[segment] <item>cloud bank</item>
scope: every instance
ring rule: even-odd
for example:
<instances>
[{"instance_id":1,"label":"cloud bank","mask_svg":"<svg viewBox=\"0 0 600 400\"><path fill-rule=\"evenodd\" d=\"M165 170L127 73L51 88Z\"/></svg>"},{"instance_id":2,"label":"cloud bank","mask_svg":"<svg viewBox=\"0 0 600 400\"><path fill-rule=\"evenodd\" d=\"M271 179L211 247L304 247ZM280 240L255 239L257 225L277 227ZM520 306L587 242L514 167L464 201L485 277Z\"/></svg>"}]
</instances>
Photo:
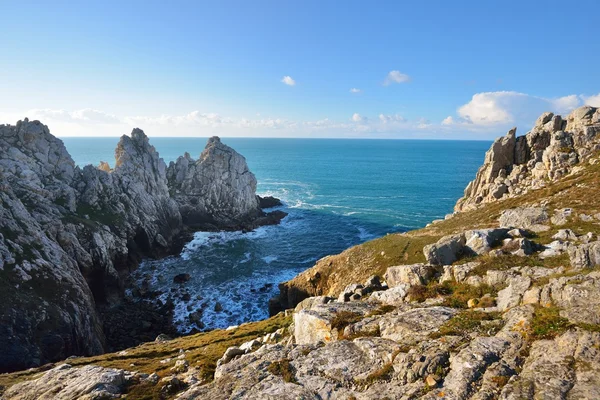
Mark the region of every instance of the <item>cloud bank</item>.
<instances>
[{"instance_id":1,"label":"cloud bank","mask_svg":"<svg viewBox=\"0 0 600 400\"><path fill-rule=\"evenodd\" d=\"M403 115L382 113L371 115L359 112L349 113L345 118L337 119L324 118L313 120L293 120L277 117L267 117L256 114L251 117L231 117L212 112L195 111L173 115L148 116L144 115L119 116L96 109L86 108L75 110L51 109L35 109L10 113L0 111L0 123L13 123L22 118L37 119L48 125L56 136L118 136L129 133L135 126L144 129L150 136L209 136L214 135L231 136L278 137L365 137L373 138L402 137L409 138L490 139L503 134L513 126L517 126L520 133L525 133L542 112L550 111L564 115L582 105L600 106L600 94L590 95L570 95L554 98L546 98L513 91L475 93L466 103L457 107L455 113L437 121L424 116L409 118Z\"/></svg>"}]
</instances>

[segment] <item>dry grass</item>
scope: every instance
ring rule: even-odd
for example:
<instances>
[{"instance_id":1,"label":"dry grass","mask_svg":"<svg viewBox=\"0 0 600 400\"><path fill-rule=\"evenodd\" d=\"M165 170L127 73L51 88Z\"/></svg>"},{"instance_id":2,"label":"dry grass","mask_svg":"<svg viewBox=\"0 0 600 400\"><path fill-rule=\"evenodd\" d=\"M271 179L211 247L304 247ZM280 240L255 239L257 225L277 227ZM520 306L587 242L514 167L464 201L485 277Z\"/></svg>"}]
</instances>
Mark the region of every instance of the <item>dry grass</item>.
<instances>
[{"instance_id":1,"label":"dry grass","mask_svg":"<svg viewBox=\"0 0 600 400\"><path fill-rule=\"evenodd\" d=\"M484 284L478 286L474 286L463 283L458 283L454 281L447 281L440 284L433 282L427 285L419 285L411 286L408 292L408 295L411 301L422 302L430 298L443 297L443 305L455 308L467 308L467 302L471 299L478 299L487 294L494 296L497 294L496 289L488 285Z\"/></svg>"},{"instance_id":2,"label":"dry grass","mask_svg":"<svg viewBox=\"0 0 600 400\"><path fill-rule=\"evenodd\" d=\"M501 321L501 313L497 312L463 311L452 318L442 325L437 332L432 333L429 337L436 339L445 336L466 336L475 332L481 335L491 335L495 334L502 324L496 324L492 326L488 323L491 321ZM487 320L488 324L482 322Z\"/></svg>"},{"instance_id":3,"label":"dry grass","mask_svg":"<svg viewBox=\"0 0 600 400\"><path fill-rule=\"evenodd\" d=\"M291 383L296 383L292 367L288 359L284 359L282 360L276 361L270 364L267 369L268 372L274 375L279 376L286 382Z\"/></svg>"},{"instance_id":4,"label":"dry grass","mask_svg":"<svg viewBox=\"0 0 600 400\"><path fill-rule=\"evenodd\" d=\"M176 358L182 348L186 353L186 358L191 366L199 369L205 379L212 380L217 361L224 353L228 347L239 345L254 338L259 337L283 327L288 327L291 323L292 318L280 314L266 320L244 324L234 330L217 330L188 336L161 343L151 342L126 350L126 354L112 353L91 357L85 357L72 359L65 361L74 366L80 366L92 364L106 367L137 371L150 374L155 372L162 377L170 374L169 370L174 364L175 360L168 363L161 363L160 361L169 358ZM9 386L22 381L34 379L43 371L53 366L51 365L40 368L8 374L0 374L0 386ZM142 391L138 398L150 398L158 390L158 386L138 387L143 385L129 387L130 394Z\"/></svg>"}]
</instances>

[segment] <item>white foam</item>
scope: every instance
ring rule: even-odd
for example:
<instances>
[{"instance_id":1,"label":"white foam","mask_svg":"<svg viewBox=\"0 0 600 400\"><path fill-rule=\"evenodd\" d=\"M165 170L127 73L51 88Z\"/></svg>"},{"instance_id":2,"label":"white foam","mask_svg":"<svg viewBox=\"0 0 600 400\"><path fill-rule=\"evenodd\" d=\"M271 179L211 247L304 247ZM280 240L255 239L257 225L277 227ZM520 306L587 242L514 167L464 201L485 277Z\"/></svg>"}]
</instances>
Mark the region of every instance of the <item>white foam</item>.
<instances>
[{"instance_id":1,"label":"white foam","mask_svg":"<svg viewBox=\"0 0 600 400\"><path fill-rule=\"evenodd\" d=\"M267 264L271 264L272 262L277 260L279 258L276 256L264 256L266 257L262 257L262 260L266 262Z\"/></svg>"}]
</instances>

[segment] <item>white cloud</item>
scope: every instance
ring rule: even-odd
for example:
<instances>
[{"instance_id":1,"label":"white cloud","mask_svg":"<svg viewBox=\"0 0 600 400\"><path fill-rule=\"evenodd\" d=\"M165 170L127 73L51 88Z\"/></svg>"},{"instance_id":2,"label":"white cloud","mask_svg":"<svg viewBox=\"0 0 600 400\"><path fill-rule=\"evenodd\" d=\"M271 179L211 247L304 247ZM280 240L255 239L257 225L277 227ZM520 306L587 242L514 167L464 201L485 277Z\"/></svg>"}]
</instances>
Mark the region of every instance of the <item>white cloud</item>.
<instances>
[{"instance_id":1,"label":"white cloud","mask_svg":"<svg viewBox=\"0 0 600 400\"><path fill-rule=\"evenodd\" d=\"M442 125L453 125L455 122L453 117L452 116L448 116L442 121Z\"/></svg>"},{"instance_id":2,"label":"white cloud","mask_svg":"<svg viewBox=\"0 0 600 400\"><path fill-rule=\"evenodd\" d=\"M381 123L386 124L392 122L406 122L405 118L398 114L390 115L379 114L379 119Z\"/></svg>"},{"instance_id":3,"label":"white cloud","mask_svg":"<svg viewBox=\"0 0 600 400\"><path fill-rule=\"evenodd\" d=\"M384 85L387 86L396 83L400 84L401 83L405 83L410 81L410 77L406 74L402 73L398 70L394 70L389 72L384 81Z\"/></svg>"},{"instance_id":4,"label":"white cloud","mask_svg":"<svg viewBox=\"0 0 600 400\"><path fill-rule=\"evenodd\" d=\"M357 93L361 93L362 91L361 89L355 88L351 88L350 91L350 93L356 94Z\"/></svg>"},{"instance_id":5,"label":"white cloud","mask_svg":"<svg viewBox=\"0 0 600 400\"><path fill-rule=\"evenodd\" d=\"M47 109L33 109L26 112L30 119L37 119L41 120L46 119L50 119L59 120L65 122L78 122L101 123L111 124L121 122L116 116L97 110L89 108L74 111Z\"/></svg>"},{"instance_id":6,"label":"white cloud","mask_svg":"<svg viewBox=\"0 0 600 400\"><path fill-rule=\"evenodd\" d=\"M290 76L284 76L281 81L283 83L290 86L295 86L296 84L295 80Z\"/></svg>"},{"instance_id":7,"label":"white cloud","mask_svg":"<svg viewBox=\"0 0 600 400\"><path fill-rule=\"evenodd\" d=\"M589 105L595 107L600 107L600 93L598 93L598 94L590 96L581 96L583 101L585 105Z\"/></svg>"},{"instance_id":8,"label":"white cloud","mask_svg":"<svg viewBox=\"0 0 600 400\"><path fill-rule=\"evenodd\" d=\"M360 114L356 113L354 113L351 118L352 121L356 122L360 122L364 119L363 118Z\"/></svg>"},{"instance_id":9,"label":"white cloud","mask_svg":"<svg viewBox=\"0 0 600 400\"><path fill-rule=\"evenodd\" d=\"M549 111L564 115L568 114L574 109L591 99L576 95L571 95L555 98L546 98L513 91L499 91L497 92L484 92L473 95L470 101L458 108L456 117L450 116L442 121L442 125L460 125L478 128L505 126L509 125L530 126L542 112Z\"/></svg>"}]
</instances>

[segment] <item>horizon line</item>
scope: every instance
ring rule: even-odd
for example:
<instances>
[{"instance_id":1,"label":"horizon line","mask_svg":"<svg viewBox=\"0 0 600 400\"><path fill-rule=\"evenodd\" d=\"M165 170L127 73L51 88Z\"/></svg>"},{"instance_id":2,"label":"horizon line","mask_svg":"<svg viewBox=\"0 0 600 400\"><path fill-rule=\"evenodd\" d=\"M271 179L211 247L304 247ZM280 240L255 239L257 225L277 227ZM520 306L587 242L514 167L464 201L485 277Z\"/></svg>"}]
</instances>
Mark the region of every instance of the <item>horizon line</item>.
<instances>
[{"instance_id":1,"label":"horizon line","mask_svg":"<svg viewBox=\"0 0 600 400\"><path fill-rule=\"evenodd\" d=\"M217 136L221 139L282 139L286 140L297 139L322 140L393 140L411 140L415 141L419 140L436 141L467 141L492 142L496 139L467 139L455 138L451 139L447 138L395 138L351 137L307 137L303 136L295 137L278 137L250 136L221 136L217 135L205 136L154 136L146 135L150 139L157 138L180 139L208 139L211 137ZM73 138L90 139L119 139L123 136L130 136L125 134L118 136L60 136L56 135L54 136L60 139L69 139Z\"/></svg>"}]
</instances>

